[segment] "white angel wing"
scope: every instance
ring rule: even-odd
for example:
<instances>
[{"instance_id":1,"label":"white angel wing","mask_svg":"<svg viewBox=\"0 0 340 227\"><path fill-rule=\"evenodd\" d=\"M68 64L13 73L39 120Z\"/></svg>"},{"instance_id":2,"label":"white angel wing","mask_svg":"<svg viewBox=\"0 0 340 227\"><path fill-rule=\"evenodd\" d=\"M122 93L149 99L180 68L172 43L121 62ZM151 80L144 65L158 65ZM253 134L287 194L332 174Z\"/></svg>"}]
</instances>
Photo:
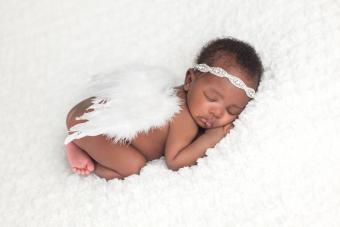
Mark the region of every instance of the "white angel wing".
<instances>
[{"instance_id":1,"label":"white angel wing","mask_svg":"<svg viewBox=\"0 0 340 227\"><path fill-rule=\"evenodd\" d=\"M77 119L89 121L75 125L69 130L72 134L68 135L65 141L65 145L73 140L88 136L94 136L103 134L116 142L125 142L133 140L139 132L147 132L151 128L161 127L169 121L176 113L180 112L181 99L176 94L175 85L175 77L166 70L162 68L149 67L145 66L134 66L133 68L121 70L106 74L96 75L92 77L90 88L91 96L96 96L92 101L92 105L87 109L94 109L94 111L85 113Z\"/></svg>"}]
</instances>

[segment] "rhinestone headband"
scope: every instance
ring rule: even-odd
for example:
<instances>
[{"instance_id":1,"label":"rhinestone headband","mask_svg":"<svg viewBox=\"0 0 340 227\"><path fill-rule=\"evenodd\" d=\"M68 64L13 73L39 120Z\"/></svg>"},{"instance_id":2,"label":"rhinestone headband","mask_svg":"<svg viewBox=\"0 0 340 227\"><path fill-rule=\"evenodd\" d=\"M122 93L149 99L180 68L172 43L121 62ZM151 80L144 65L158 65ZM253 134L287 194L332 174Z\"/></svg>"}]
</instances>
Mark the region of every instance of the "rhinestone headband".
<instances>
[{"instance_id":1,"label":"rhinestone headband","mask_svg":"<svg viewBox=\"0 0 340 227\"><path fill-rule=\"evenodd\" d=\"M202 72L210 72L210 73L220 77L224 77L228 79L233 85L241 89L243 89L248 97L253 98L255 97L255 90L246 86L246 84L239 78L228 73L223 69L218 67L211 67L206 64L195 64L192 68L196 70L198 70Z\"/></svg>"}]
</instances>

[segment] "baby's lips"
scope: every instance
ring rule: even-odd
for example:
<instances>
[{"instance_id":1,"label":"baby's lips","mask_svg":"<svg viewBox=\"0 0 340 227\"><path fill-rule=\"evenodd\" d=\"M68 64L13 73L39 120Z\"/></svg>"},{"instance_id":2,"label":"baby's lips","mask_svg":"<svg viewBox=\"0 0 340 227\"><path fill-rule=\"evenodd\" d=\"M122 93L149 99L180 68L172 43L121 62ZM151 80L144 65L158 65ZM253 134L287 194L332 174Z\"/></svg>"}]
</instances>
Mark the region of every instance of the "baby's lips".
<instances>
[{"instance_id":1,"label":"baby's lips","mask_svg":"<svg viewBox=\"0 0 340 227\"><path fill-rule=\"evenodd\" d=\"M211 123L207 121L206 120L206 125L209 129L210 128L212 127L212 123Z\"/></svg>"},{"instance_id":2,"label":"baby's lips","mask_svg":"<svg viewBox=\"0 0 340 227\"><path fill-rule=\"evenodd\" d=\"M212 128L214 125L214 123L204 118L200 118L203 123L204 123L207 128Z\"/></svg>"}]
</instances>

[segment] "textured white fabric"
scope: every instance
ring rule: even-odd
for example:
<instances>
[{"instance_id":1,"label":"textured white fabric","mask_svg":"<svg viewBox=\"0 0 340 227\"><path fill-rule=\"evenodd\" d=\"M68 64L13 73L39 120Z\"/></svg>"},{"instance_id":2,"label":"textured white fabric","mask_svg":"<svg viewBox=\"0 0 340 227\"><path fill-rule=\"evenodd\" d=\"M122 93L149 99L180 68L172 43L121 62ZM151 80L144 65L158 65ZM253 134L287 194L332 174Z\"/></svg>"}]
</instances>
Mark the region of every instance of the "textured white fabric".
<instances>
[{"instance_id":1,"label":"textured white fabric","mask_svg":"<svg viewBox=\"0 0 340 227\"><path fill-rule=\"evenodd\" d=\"M339 52L340 34L339 1L331 0L264 1L260 0L134 1L130 0L100 1L81 0L35 1L3 0L0 4L0 152L1 156L0 175L0 226L134 226L200 226L274 227L281 226L340 227L340 142L340 98L339 88L340 56ZM73 173L67 163L63 144L66 134L66 116L71 107L90 94L85 87L92 75L109 72L121 65L138 62L149 65L167 66L179 85L184 82L185 70L193 64L195 54L210 38L231 36L250 42L259 52L266 69L264 77L256 96L241 114L230 134L198 161L198 165L175 172L167 169L163 159L153 161L143 168L140 174L121 180L106 181L93 175L83 177Z\"/></svg>"},{"instance_id":2,"label":"textured white fabric","mask_svg":"<svg viewBox=\"0 0 340 227\"><path fill-rule=\"evenodd\" d=\"M173 75L168 70L160 68L156 66L145 66L133 64L121 69L107 74L95 75L92 79L89 85L89 97L95 96L92 100L92 105L87 109L93 109L93 111L85 113L76 119L81 120L87 120L86 122L78 124L69 129L72 134L66 138L64 145L72 141L72 140L81 138L85 136L94 136L103 134L115 142L128 142L133 140L139 132L147 132L155 128L161 127L172 119L173 116L180 111L181 100L176 94L176 89L174 89L176 82Z\"/></svg>"}]
</instances>

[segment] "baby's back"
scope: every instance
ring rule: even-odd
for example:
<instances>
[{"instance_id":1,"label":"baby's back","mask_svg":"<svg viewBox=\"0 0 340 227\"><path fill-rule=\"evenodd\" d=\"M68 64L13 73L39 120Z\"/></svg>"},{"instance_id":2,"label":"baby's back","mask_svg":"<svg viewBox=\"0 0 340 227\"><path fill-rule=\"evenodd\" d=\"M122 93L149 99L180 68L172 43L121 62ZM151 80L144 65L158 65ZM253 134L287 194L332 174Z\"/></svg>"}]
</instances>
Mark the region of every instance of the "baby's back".
<instances>
[{"instance_id":1,"label":"baby's back","mask_svg":"<svg viewBox=\"0 0 340 227\"><path fill-rule=\"evenodd\" d=\"M164 155L165 145L168 133L169 127L169 123L167 123L167 124L160 128L156 128L152 129L147 133L139 133L135 139L131 141L131 145L142 153L148 161L155 159L157 159Z\"/></svg>"}]
</instances>

